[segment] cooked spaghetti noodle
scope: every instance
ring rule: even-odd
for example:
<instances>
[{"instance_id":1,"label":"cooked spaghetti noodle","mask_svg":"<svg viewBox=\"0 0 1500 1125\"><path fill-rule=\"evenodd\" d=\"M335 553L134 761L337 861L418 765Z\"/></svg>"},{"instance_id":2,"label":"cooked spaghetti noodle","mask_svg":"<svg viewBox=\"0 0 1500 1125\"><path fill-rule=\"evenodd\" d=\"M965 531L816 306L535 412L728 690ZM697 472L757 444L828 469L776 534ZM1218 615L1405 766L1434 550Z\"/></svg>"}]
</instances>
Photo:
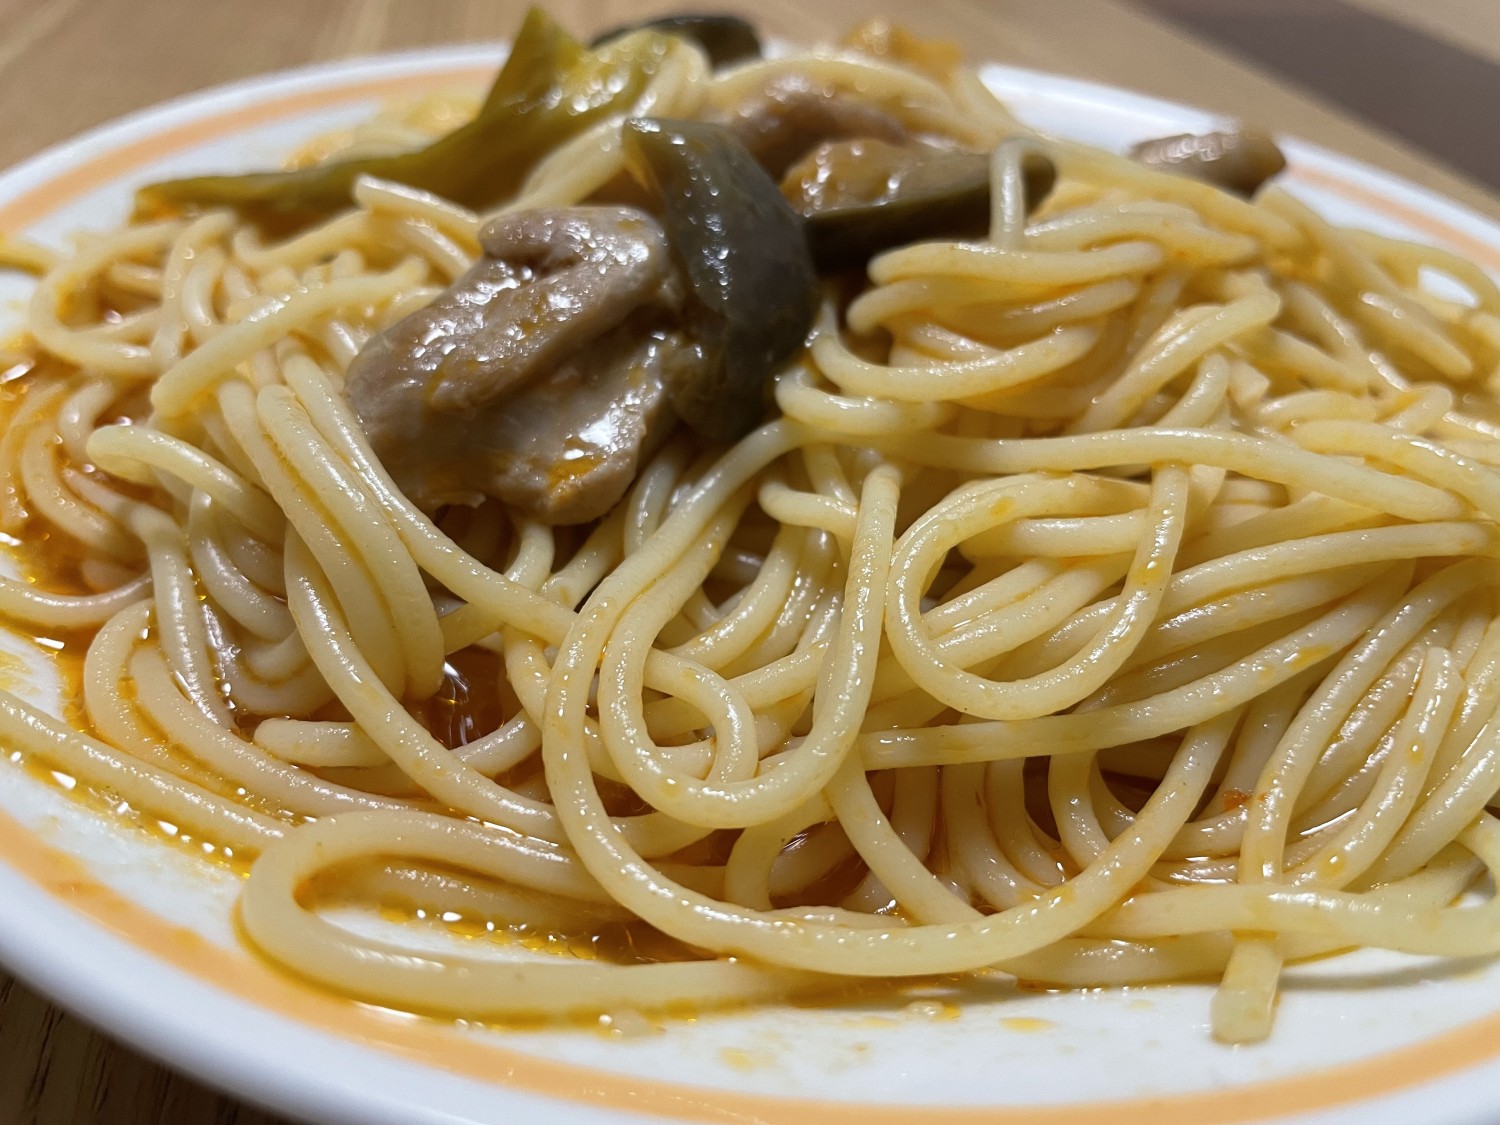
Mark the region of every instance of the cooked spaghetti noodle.
<instances>
[{"instance_id":1,"label":"cooked spaghetti noodle","mask_svg":"<svg viewBox=\"0 0 1500 1125\"><path fill-rule=\"evenodd\" d=\"M711 69L698 47L674 39L632 110L699 119L787 75L853 92L916 132L993 155L989 238L912 244L878 255L856 294L830 285L808 345L775 379L775 417L727 449L679 432L647 460L621 503L585 527L548 527L496 500L424 514L395 487L343 396L343 375L365 340L431 300L478 256L481 217L432 194L367 177L348 210L289 237L272 237L229 210L140 221L53 255L2 248L7 260L39 270L12 416L0 442L0 526L15 537L65 544L38 583L0 583L0 613L31 630L88 635L78 731L0 692L3 738L90 784L254 859L240 909L248 940L299 975L377 1004L481 1018L770 1001L846 979L994 971L1067 987L1219 977L1214 1032L1234 1042L1266 1035L1284 963L1361 945L1456 957L1500 951L1500 903L1465 898L1500 866L1500 824L1488 809L1500 786L1500 410L1500 290L1481 269L1448 253L1331 227L1274 185L1251 201L1102 152L1025 134L969 70L848 49ZM641 923L675 940L676 956L643 964L437 953L353 934L317 910L328 890L367 904L396 900L530 931L577 933ZM622 172L617 115L546 155L502 212L586 201ZM463 113L443 100L320 146L317 158L413 146ZM1051 158L1058 186L1033 215L1019 207L1022 150Z\"/></svg>"}]
</instances>

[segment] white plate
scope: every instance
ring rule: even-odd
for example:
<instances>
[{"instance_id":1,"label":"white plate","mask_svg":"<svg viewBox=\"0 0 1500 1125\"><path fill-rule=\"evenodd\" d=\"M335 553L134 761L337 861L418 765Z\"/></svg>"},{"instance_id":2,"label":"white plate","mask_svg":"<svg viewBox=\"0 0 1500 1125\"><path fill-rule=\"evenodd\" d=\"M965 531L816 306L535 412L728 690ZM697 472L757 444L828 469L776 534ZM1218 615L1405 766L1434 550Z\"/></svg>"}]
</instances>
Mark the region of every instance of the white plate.
<instances>
[{"instance_id":1,"label":"white plate","mask_svg":"<svg viewBox=\"0 0 1500 1125\"><path fill-rule=\"evenodd\" d=\"M321 1123L501 1122L533 1110L561 1123L639 1121L639 1114L700 1121L959 1122L1003 1119L1011 1125L1169 1125L1261 1120L1472 1125L1500 1120L1500 968L1490 963L1426 966L1416 959L1370 953L1293 970L1270 1043L1236 1050L1214 1045L1206 1030L1208 988L1196 986L1043 995L1012 991L964 1004L881 1002L829 1011L780 1009L667 1023L654 1035L618 1039L588 1031L502 1031L443 1025L353 1005L290 980L252 958L236 941L231 915L239 880L192 851L90 810L33 771L0 765L0 961L41 989L134 1046L241 1095ZM354 123L387 98L427 89L479 85L497 62L498 49L463 47L344 62L244 82L170 103L94 131L0 175L0 228L58 244L75 228L106 228L124 219L133 186L171 174L271 165L310 136ZM1287 143L1290 188L1336 221L1448 245L1500 272L1500 228L1413 185L1305 144ZM1096 85L994 66L983 75L1022 118L1054 132L1117 148L1151 135L1205 129L1214 119L1199 112ZM0 660L3 685L56 707L57 678L36 645L0 636L21 661ZM28 289L19 280L0 278L0 330L11 324Z\"/></svg>"}]
</instances>

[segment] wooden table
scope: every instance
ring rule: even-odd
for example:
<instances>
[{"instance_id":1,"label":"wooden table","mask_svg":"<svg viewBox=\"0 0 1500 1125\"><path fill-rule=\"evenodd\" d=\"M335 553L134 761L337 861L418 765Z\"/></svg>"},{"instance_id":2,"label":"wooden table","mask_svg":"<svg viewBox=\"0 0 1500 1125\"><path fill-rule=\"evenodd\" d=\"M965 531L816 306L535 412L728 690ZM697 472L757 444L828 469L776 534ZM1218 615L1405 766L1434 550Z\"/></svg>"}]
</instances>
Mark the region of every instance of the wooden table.
<instances>
[{"instance_id":1,"label":"wooden table","mask_svg":"<svg viewBox=\"0 0 1500 1125\"><path fill-rule=\"evenodd\" d=\"M1500 3L1491 0L999 0L924 0L908 23L923 33L961 40L976 57L1107 82L1253 119L1275 131L1299 135L1387 168L1500 219L1493 125L1500 110ZM206 86L291 65L430 44L505 38L518 23L525 0L0 0L0 167L121 113ZM0 974L0 1125L130 1125L192 1123L253 1125L278 1120L151 1063L54 1007L24 986ZM866 16L914 9L888 0L755 0L754 4L717 1L711 7L753 8L766 31L801 41L832 37ZM551 0L551 9L569 26L582 33L675 7L660 0ZM1401 131L1489 184L1487 188L1399 139ZM1469 150L1470 134L1491 150Z\"/></svg>"}]
</instances>

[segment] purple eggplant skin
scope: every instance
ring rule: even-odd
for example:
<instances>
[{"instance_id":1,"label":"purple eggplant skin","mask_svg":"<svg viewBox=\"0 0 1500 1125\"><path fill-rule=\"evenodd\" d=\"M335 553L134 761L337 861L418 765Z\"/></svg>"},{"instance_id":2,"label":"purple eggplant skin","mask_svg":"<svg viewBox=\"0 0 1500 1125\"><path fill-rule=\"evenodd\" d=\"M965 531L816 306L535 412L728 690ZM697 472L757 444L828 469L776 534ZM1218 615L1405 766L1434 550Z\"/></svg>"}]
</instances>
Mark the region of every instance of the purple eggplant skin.
<instances>
[{"instance_id":1,"label":"purple eggplant skin","mask_svg":"<svg viewBox=\"0 0 1500 1125\"><path fill-rule=\"evenodd\" d=\"M688 283L687 319L704 359L690 378L668 382L668 394L676 413L700 435L714 441L734 441L750 431L763 419L772 375L803 348L821 301L822 289L805 237L803 223L766 171L726 127L705 122L664 119L630 119L621 130L628 167L659 199L669 246Z\"/></svg>"}]
</instances>

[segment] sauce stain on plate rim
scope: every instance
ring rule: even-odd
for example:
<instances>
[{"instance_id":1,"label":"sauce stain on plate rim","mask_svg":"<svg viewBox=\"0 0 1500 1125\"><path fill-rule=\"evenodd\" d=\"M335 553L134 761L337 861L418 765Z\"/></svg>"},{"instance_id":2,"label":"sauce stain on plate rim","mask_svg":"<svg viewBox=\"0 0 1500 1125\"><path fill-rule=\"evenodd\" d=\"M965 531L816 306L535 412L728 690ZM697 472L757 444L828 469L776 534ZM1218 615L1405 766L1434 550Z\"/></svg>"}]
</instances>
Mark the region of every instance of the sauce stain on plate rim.
<instances>
[{"instance_id":1,"label":"sauce stain on plate rim","mask_svg":"<svg viewBox=\"0 0 1500 1125\"><path fill-rule=\"evenodd\" d=\"M776 1120L881 1125L923 1120L963 1123L1002 1119L1015 1125L1156 1125L1247 1122L1349 1106L1477 1068L1500 1057L1500 1011L1415 1043L1326 1068L1217 1090L1054 1105L891 1105L813 1100L729 1091L614 1073L479 1042L437 1022L397 1016L330 994L266 965L247 952L223 948L143 907L92 876L78 859L39 838L8 813L0 810L0 862L45 894L138 950L203 984L275 1016L426 1067L481 1080L493 1087L592 1107L669 1118L729 1122ZM0 174L0 231L17 234L90 192L108 188L151 162L259 125L291 121L303 114L448 86L479 85L492 74L497 49L450 48L302 68L188 96L102 127ZM1294 144L1292 181L1342 198L1460 251L1492 271L1500 271L1500 230L1396 178L1302 144ZM154 1024L152 1037L132 1036L131 1041L257 1100L275 1100L291 1112L332 1114L350 1121L400 1120L403 1107L386 1101L340 1104L336 1090L267 1089L266 1064L255 1065L253 1045L233 1064L185 1047L168 1011L123 1014L89 1006L76 994L72 1004L103 1025L122 1030ZM988 66L1014 82L1057 82L1090 100L1122 99L1162 115L1189 113L1182 107L1093 84ZM0 943L11 950L47 945L47 933L8 911L0 916ZM1479 1105L1480 1087L1451 1109ZM409 1107L430 1106L414 1090ZM47 955L16 958L36 966ZM1460 216L1462 226L1446 220L1440 212ZM350 1089L358 1076L340 1079Z\"/></svg>"}]
</instances>

